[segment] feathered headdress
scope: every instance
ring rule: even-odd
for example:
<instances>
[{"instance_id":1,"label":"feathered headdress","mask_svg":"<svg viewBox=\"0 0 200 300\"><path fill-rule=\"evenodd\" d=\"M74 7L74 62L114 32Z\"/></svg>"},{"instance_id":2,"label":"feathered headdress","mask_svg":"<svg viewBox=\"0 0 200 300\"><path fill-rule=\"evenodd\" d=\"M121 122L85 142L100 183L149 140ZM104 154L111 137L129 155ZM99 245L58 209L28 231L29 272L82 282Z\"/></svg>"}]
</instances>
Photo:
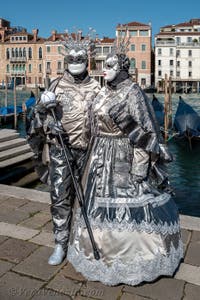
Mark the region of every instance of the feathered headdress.
<instances>
[{"instance_id":1,"label":"feathered headdress","mask_svg":"<svg viewBox=\"0 0 200 300\"><path fill-rule=\"evenodd\" d=\"M117 37L113 45L113 47L111 52L114 54L122 54L126 55L129 50L130 41L130 37L127 37L128 30L126 26L125 30L121 29L123 28L121 24L121 28Z\"/></svg>"},{"instance_id":2,"label":"feathered headdress","mask_svg":"<svg viewBox=\"0 0 200 300\"><path fill-rule=\"evenodd\" d=\"M62 35L63 40L62 42L63 48L60 53L65 56L73 49L78 50L85 50L91 56L95 55L95 46L98 41L97 38L96 32L93 28L89 28L89 30L87 34L83 37L82 35L82 31L80 30L76 30L75 32L71 33L70 34L68 30L65 30L66 34L67 35Z\"/></svg>"}]
</instances>

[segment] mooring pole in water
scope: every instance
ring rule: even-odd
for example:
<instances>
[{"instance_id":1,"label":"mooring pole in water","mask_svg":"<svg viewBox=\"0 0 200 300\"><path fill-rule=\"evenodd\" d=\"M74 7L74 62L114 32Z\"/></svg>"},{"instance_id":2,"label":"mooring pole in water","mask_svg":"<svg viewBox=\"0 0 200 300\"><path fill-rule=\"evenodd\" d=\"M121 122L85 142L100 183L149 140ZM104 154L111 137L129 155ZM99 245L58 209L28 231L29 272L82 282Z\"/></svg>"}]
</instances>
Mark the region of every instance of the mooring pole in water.
<instances>
[{"instance_id":1,"label":"mooring pole in water","mask_svg":"<svg viewBox=\"0 0 200 300\"><path fill-rule=\"evenodd\" d=\"M169 81L166 73L165 76L164 86L165 90L164 105L164 130L165 128L164 138L166 143L168 139L168 133L169 127L173 126L172 125L172 111L171 94L171 77L169 77Z\"/></svg>"},{"instance_id":2,"label":"mooring pole in water","mask_svg":"<svg viewBox=\"0 0 200 300\"><path fill-rule=\"evenodd\" d=\"M7 89L8 82L8 78L6 74L5 79L5 95L4 106L7 107L8 105L8 87Z\"/></svg>"},{"instance_id":3,"label":"mooring pole in water","mask_svg":"<svg viewBox=\"0 0 200 300\"><path fill-rule=\"evenodd\" d=\"M14 91L13 95L14 99L14 129L18 128L17 127L17 106L16 91L16 75L14 78L14 88L13 86Z\"/></svg>"}]
</instances>

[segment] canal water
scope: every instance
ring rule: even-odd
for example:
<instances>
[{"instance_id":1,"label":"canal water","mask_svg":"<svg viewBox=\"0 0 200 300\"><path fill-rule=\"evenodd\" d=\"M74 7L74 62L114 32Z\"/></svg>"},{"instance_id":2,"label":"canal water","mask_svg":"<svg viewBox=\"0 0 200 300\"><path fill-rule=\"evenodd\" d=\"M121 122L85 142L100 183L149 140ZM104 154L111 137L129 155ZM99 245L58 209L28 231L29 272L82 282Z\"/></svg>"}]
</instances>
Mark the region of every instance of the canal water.
<instances>
[{"instance_id":1,"label":"canal water","mask_svg":"<svg viewBox=\"0 0 200 300\"><path fill-rule=\"evenodd\" d=\"M174 161L168 165L169 179L174 192L174 199L179 209L180 213L188 215L200 217L200 143L195 147L191 151L188 144L178 144L173 138L168 141L168 146L174 157ZM196 94L182 94L182 98L194 108L200 115L200 95ZM17 103L19 104L30 96L30 92L17 92ZM180 94L173 94L172 99L173 115L175 114L178 103L178 99ZM18 130L22 136L25 136L24 124L21 120L18 125L19 126ZM4 103L4 98L5 96L3 91L0 91L0 108ZM40 190L48 190L45 186L39 183L33 187ZM11 105L13 104L13 97L12 92L9 92L8 99L8 104ZM160 94L155 94L158 99L162 102L164 101L164 95ZM152 99L152 95L148 94L148 98Z\"/></svg>"}]
</instances>

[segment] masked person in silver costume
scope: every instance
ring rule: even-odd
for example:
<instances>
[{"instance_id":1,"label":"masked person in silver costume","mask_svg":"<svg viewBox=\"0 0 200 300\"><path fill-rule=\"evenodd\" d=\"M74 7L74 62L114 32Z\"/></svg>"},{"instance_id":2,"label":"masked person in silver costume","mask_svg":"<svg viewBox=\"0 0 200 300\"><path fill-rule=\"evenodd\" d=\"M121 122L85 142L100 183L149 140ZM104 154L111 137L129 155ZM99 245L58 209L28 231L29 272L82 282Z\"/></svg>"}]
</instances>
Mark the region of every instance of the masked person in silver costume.
<instances>
[{"instance_id":1,"label":"masked person in silver costume","mask_svg":"<svg viewBox=\"0 0 200 300\"><path fill-rule=\"evenodd\" d=\"M74 39L71 33L63 43L64 48L67 52L64 57L67 62L67 68L62 76L53 81L48 90L42 94L34 110L34 117L32 117L31 125L28 134L28 140L33 149L36 154L38 161L43 157L43 163L37 166L40 173L47 160L48 165L48 180L50 185L51 203L51 210L55 240L55 248L47 263L51 265L57 265L61 263L65 257L67 251L70 228L73 203L75 196L75 192L69 168L68 168L63 149L60 142L58 132L60 132L65 144L70 151L70 165L78 181L82 175L88 144L88 127L87 110L94 98L100 90L99 83L88 75L87 67L88 65L88 52L91 48L91 41L88 36L83 39L78 37ZM57 121L53 119L51 111L53 107ZM44 162L44 157L48 158ZM43 155L45 151L47 155Z\"/></svg>"},{"instance_id":2,"label":"masked person in silver costume","mask_svg":"<svg viewBox=\"0 0 200 300\"><path fill-rule=\"evenodd\" d=\"M77 271L81 272L86 278L92 281L99 281L108 285L116 285L120 283L135 285L145 281L152 281L161 275L173 275L178 266L183 255L182 242L180 236L180 230L178 210L171 196L164 164L173 160L163 143L150 101L138 85L133 82L128 72L130 64L128 57L119 49L108 55L105 63L104 76L106 84L94 100L92 111L94 141L83 179L85 190L86 209L96 244L99 250L101 259L95 261L91 245L82 216L78 207L74 216L67 257Z\"/></svg>"}]
</instances>

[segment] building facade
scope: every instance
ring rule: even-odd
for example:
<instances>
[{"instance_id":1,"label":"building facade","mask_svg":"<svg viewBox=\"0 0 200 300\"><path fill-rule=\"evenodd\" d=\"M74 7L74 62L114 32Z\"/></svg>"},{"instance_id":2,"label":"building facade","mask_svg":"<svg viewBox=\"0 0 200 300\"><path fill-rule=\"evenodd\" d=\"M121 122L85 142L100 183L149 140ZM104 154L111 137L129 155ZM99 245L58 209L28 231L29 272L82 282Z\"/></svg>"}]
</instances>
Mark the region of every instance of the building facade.
<instances>
[{"instance_id":1,"label":"building facade","mask_svg":"<svg viewBox=\"0 0 200 300\"><path fill-rule=\"evenodd\" d=\"M200 81L200 19L191 19L189 22L161 27L160 32L155 37L155 83L158 88L162 90L163 83L166 73L169 79L170 76L175 91L190 92L195 92L199 91Z\"/></svg>"},{"instance_id":2,"label":"building facade","mask_svg":"<svg viewBox=\"0 0 200 300\"><path fill-rule=\"evenodd\" d=\"M116 34L117 40L124 38L129 40L129 50L127 54L130 59L131 64L130 67L130 72L134 79L142 88L146 88L152 84L152 71L153 73L152 66L152 34L151 25L144 24L137 22L133 22L125 24L119 24L116 29Z\"/></svg>"}]
</instances>

